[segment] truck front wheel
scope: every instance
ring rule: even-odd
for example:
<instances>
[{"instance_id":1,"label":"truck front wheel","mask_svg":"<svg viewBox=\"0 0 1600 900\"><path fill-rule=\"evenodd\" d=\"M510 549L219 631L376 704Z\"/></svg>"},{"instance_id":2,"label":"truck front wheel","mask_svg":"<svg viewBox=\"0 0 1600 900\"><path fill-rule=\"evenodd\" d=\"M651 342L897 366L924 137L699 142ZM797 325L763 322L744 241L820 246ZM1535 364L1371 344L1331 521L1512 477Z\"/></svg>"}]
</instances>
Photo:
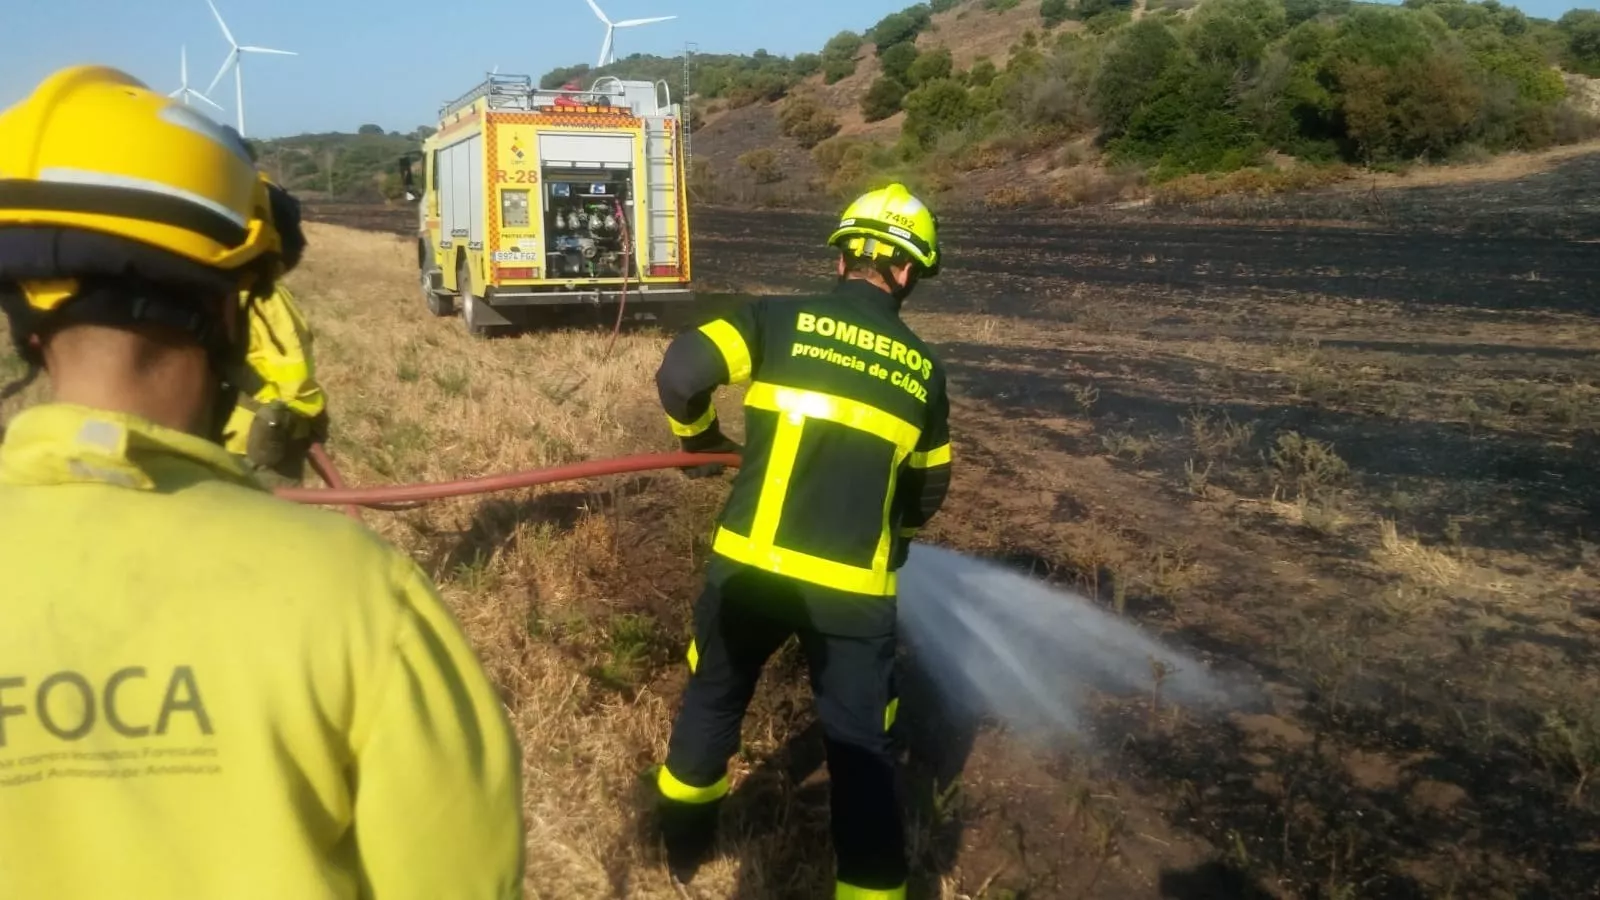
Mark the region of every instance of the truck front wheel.
<instances>
[{"instance_id":1,"label":"truck front wheel","mask_svg":"<svg viewBox=\"0 0 1600 900\"><path fill-rule=\"evenodd\" d=\"M422 293L428 310L436 317L447 317L455 314L455 307L454 298L442 292L439 282L439 269L423 269L420 280Z\"/></svg>"},{"instance_id":2,"label":"truck front wheel","mask_svg":"<svg viewBox=\"0 0 1600 900\"><path fill-rule=\"evenodd\" d=\"M475 337L488 337L490 333L489 326L480 322L480 315L475 315L476 308L484 302L473 293L470 270L466 256L463 255L459 261L457 270L458 294L468 332Z\"/></svg>"}]
</instances>

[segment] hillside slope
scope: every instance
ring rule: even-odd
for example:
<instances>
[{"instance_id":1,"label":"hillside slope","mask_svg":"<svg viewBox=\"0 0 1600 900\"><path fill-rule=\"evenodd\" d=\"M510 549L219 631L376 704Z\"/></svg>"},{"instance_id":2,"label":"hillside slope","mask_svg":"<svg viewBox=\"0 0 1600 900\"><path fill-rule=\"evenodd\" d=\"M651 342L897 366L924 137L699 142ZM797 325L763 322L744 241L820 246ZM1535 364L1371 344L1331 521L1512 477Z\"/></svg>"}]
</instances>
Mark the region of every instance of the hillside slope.
<instances>
[{"instance_id":1,"label":"hillside slope","mask_svg":"<svg viewBox=\"0 0 1600 900\"><path fill-rule=\"evenodd\" d=\"M690 62L695 198L702 203L833 207L844 197L894 177L949 207L1077 206L1112 201L1188 201L1228 193L1274 193L1345 181L1365 170L1391 174L1425 164L1479 164L1507 154L1534 154L1600 137L1600 12L1575 10L1555 22L1530 17L1490 0L1407 0L1403 6L1335 0L932 0L884 17L861 33L841 31L814 54L696 55ZM335 202L371 202L401 195L394 159L415 149L426 127L405 136L364 125L358 135L305 135L257 144L265 168L301 194ZM634 55L597 71L581 65L550 70L540 82L590 81L599 74L682 83L684 59Z\"/></svg>"},{"instance_id":2,"label":"hillside slope","mask_svg":"<svg viewBox=\"0 0 1600 900\"><path fill-rule=\"evenodd\" d=\"M897 176L951 204L1013 206L1026 201L1062 206L1171 193L1180 198L1243 187L1273 191L1343 180L1362 168L1392 173L1421 163L1478 163L1501 154L1535 152L1600 136L1596 81L1576 73L1596 70L1600 13L1577 11L1551 23L1491 2L1409 0L1403 7L1324 0L946 0L889 15L861 35L840 34L817 57L802 53L786 69L769 61L730 71L719 68L695 97L701 199L768 205L827 205L871 182ZM1241 170L1258 173L1219 184L1214 177Z\"/></svg>"}]
</instances>

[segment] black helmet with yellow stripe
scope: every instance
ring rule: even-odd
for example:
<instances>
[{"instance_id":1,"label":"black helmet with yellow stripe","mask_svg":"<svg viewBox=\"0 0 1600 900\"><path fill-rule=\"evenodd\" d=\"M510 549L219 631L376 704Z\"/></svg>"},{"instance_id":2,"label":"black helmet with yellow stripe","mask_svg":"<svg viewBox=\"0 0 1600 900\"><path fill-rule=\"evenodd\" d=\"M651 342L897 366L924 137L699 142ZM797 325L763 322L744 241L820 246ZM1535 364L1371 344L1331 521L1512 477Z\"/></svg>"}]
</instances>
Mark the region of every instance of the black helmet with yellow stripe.
<instances>
[{"instance_id":1,"label":"black helmet with yellow stripe","mask_svg":"<svg viewBox=\"0 0 1600 900\"><path fill-rule=\"evenodd\" d=\"M122 71L86 65L65 69L46 79L27 99L0 113L0 302L12 323L13 339L24 356L37 363L30 339L64 323L78 321L109 325L158 324L183 329L224 359L243 354L236 335L224 333L215 302L261 286L282 268L282 242L272 224L271 195L238 137L196 111L155 92Z\"/></svg>"}]
</instances>

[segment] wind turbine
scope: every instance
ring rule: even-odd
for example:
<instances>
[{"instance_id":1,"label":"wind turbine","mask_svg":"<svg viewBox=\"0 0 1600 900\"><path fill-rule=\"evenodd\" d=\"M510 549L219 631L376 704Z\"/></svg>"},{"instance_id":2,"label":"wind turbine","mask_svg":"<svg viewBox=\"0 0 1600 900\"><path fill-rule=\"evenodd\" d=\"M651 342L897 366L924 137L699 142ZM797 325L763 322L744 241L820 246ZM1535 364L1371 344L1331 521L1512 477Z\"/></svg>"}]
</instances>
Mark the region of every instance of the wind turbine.
<instances>
[{"instance_id":1,"label":"wind turbine","mask_svg":"<svg viewBox=\"0 0 1600 900\"><path fill-rule=\"evenodd\" d=\"M602 23L606 24L606 35L601 49L597 67L602 67L615 62L614 49L614 33L617 28L632 27L672 20L678 17L670 16L627 20L613 23L593 0L585 0Z\"/></svg>"},{"instance_id":2,"label":"wind turbine","mask_svg":"<svg viewBox=\"0 0 1600 900\"><path fill-rule=\"evenodd\" d=\"M181 83L179 88L167 96L178 99L188 106L191 98L199 100L219 111L223 109L216 103L204 94L190 87L188 80L186 46L180 48Z\"/></svg>"},{"instance_id":3,"label":"wind turbine","mask_svg":"<svg viewBox=\"0 0 1600 900\"><path fill-rule=\"evenodd\" d=\"M210 94L226 74L231 66L235 75L236 89L237 128L242 137L245 133L244 104L242 84L242 71L241 58L243 53L254 53L296 56L295 52L252 46L241 46L236 41L212 0L206 0L231 48L229 53L217 75L205 93Z\"/></svg>"}]
</instances>

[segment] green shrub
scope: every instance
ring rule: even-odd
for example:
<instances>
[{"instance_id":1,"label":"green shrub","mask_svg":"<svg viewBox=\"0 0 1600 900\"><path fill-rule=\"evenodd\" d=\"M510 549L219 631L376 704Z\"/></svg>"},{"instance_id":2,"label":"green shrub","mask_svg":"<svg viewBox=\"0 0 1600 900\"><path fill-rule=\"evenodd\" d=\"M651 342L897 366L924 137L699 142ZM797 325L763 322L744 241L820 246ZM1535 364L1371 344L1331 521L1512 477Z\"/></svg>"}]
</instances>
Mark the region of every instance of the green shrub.
<instances>
[{"instance_id":1,"label":"green shrub","mask_svg":"<svg viewBox=\"0 0 1600 900\"><path fill-rule=\"evenodd\" d=\"M1333 55L1342 60L1394 68L1405 60L1418 58L1432 51L1433 43L1419 16L1409 10L1371 7L1361 7L1339 21Z\"/></svg>"},{"instance_id":2,"label":"green shrub","mask_svg":"<svg viewBox=\"0 0 1600 900\"><path fill-rule=\"evenodd\" d=\"M974 63L965 76L966 81L969 86L975 88L986 88L994 81L999 71L990 59L981 59Z\"/></svg>"},{"instance_id":3,"label":"green shrub","mask_svg":"<svg viewBox=\"0 0 1600 900\"><path fill-rule=\"evenodd\" d=\"M1288 25L1293 26L1326 15L1341 15L1351 8L1351 0L1286 0L1283 4Z\"/></svg>"},{"instance_id":4,"label":"green shrub","mask_svg":"<svg viewBox=\"0 0 1600 900\"><path fill-rule=\"evenodd\" d=\"M1079 19L1089 21L1103 14L1130 11L1133 5L1133 0L1079 0L1076 12Z\"/></svg>"},{"instance_id":5,"label":"green shrub","mask_svg":"<svg viewBox=\"0 0 1600 900\"><path fill-rule=\"evenodd\" d=\"M858 138L843 136L836 136L821 142L811 150L811 157L815 165L825 174L830 175L840 167L851 148L864 142Z\"/></svg>"},{"instance_id":6,"label":"green shrub","mask_svg":"<svg viewBox=\"0 0 1600 900\"><path fill-rule=\"evenodd\" d=\"M1558 29L1566 37L1567 43L1565 62L1574 71L1593 77L1600 77L1600 11L1585 9L1573 9L1564 14L1558 22Z\"/></svg>"},{"instance_id":7,"label":"green shrub","mask_svg":"<svg viewBox=\"0 0 1600 900\"><path fill-rule=\"evenodd\" d=\"M833 84L855 73L856 67L856 55L864 42L862 36L850 31L842 31L827 42L821 54L822 69L825 83Z\"/></svg>"},{"instance_id":8,"label":"green shrub","mask_svg":"<svg viewBox=\"0 0 1600 900\"><path fill-rule=\"evenodd\" d=\"M792 82L776 71L758 71L741 72L723 94L731 108L738 108L760 102L771 102L782 98Z\"/></svg>"},{"instance_id":9,"label":"green shrub","mask_svg":"<svg viewBox=\"0 0 1600 900\"><path fill-rule=\"evenodd\" d=\"M1432 53L1388 67L1358 62L1347 63L1339 69L1339 85L1343 92L1342 110L1350 139L1366 161L1383 161L1424 157L1440 159L1469 137L1482 102L1482 95L1461 58L1445 53Z\"/></svg>"},{"instance_id":10,"label":"green shrub","mask_svg":"<svg viewBox=\"0 0 1600 900\"><path fill-rule=\"evenodd\" d=\"M1073 13L1069 0L1043 0L1040 7L1040 14L1046 26L1052 28L1071 18Z\"/></svg>"},{"instance_id":11,"label":"green shrub","mask_svg":"<svg viewBox=\"0 0 1600 900\"><path fill-rule=\"evenodd\" d=\"M880 77L869 89L862 101L862 110L866 121L873 122L888 118L900 111L907 89L904 84L891 78Z\"/></svg>"},{"instance_id":12,"label":"green shrub","mask_svg":"<svg viewBox=\"0 0 1600 900\"><path fill-rule=\"evenodd\" d=\"M1234 71L1230 68L1187 59L1168 68L1130 118L1125 133L1110 146L1115 157L1157 164L1156 180L1197 172L1231 171L1254 163L1264 148L1259 135L1229 97Z\"/></svg>"},{"instance_id":13,"label":"green shrub","mask_svg":"<svg viewBox=\"0 0 1600 900\"><path fill-rule=\"evenodd\" d=\"M907 94L902 102L907 115L902 133L921 148L928 148L943 134L963 130L973 117L973 104L966 88L954 80L946 78L931 81Z\"/></svg>"},{"instance_id":14,"label":"green shrub","mask_svg":"<svg viewBox=\"0 0 1600 900\"><path fill-rule=\"evenodd\" d=\"M904 84L911 84L910 70L919 58L919 53L914 43L907 42L894 45L886 49L880 50L879 54L882 68L883 76Z\"/></svg>"},{"instance_id":15,"label":"green shrub","mask_svg":"<svg viewBox=\"0 0 1600 900\"><path fill-rule=\"evenodd\" d=\"M951 77L953 61L949 48L943 46L918 55L907 70L908 83L914 86Z\"/></svg>"},{"instance_id":16,"label":"green shrub","mask_svg":"<svg viewBox=\"0 0 1600 900\"><path fill-rule=\"evenodd\" d=\"M795 56L792 62L792 71L794 76L799 79L806 78L822 69L822 60L819 54L803 53Z\"/></svg>"},{"instance_id":17,"label":"green shrub","mask_svg":"<svg viewBox=\"0 0 1600 900\"><path fill-rule=\"evenodd\" d=\"M1126 30L1109 49L1092 88L1093 105L1106 137L1118 137L1125 131L1136 113L1152 96L1160 78L1178 56L1180 49L1179 41L1165 25L1154 19L1143 19Z\"/></svg>"},{"instance_id":18,"label":"green shrub","mask_svg":"<svg viewBox=\"0 0 1600 900\"><path fill-rule=\"evenodd\" d=\"M840 127L836 117L809 95L795 95L785 99L779 114L780 129L782 133L795 139L802 147L810 149L836 134Z\"/></svg>"},{"instance_id":19,"label":"green shrub","mask_svg":"<svg viewBox=\"0 0 1600 900\"><path fill-rule=\"evenodd\" d=\"M776 183L784 179L785 173L775 151L766 147L748 152L738 157L737 162L751 172L758 184Z\"/></svg>"},{"instance_id":20,"label":"green shrub","mask_svg":"<svg viewBox=\"0 0 1600 900\"><path fill-rule=\"evenodd\" d=\"M854 59L828 59L823 64L824 83L832 85L854 74L857 66Z\"/></svg>"},{"instance_id":21,"label":"green shrub","mask_svg":"<svg viewBox=\"0 0 1600 900\"><path fill-rule=\"evenodd\" d=\"M880 54L887 48L901 43L912 42L931 22L932 9L925 4L918 4L898 12L887 15L868 31L867 38L877 46Z\"/></svg>"}]
</instances>

